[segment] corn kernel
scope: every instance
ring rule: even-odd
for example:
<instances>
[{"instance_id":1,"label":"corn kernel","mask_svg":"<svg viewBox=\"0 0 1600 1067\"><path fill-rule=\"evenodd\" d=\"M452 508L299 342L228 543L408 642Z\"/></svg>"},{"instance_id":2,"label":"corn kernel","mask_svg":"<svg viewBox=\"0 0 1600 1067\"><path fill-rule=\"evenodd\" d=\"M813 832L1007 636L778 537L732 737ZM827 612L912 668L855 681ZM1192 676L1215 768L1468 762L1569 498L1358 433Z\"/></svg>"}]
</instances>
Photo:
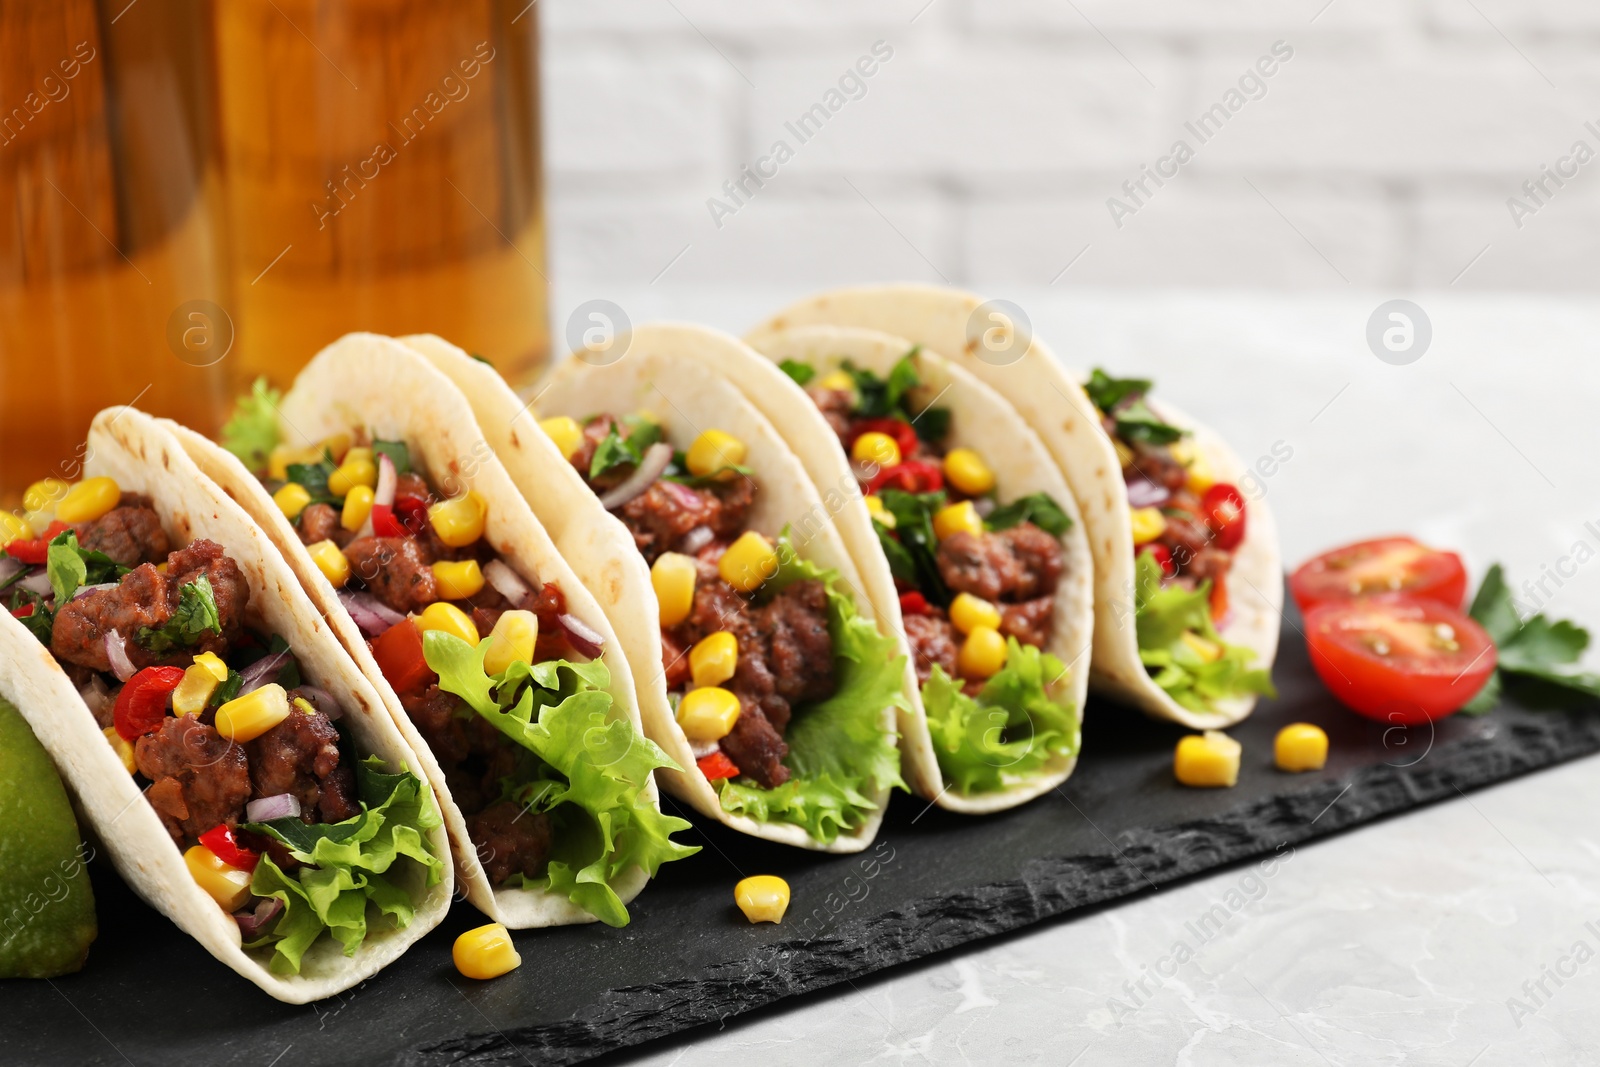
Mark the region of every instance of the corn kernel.
<instances>
[{"instance_id":1,"label":"corn kernel","mask_svg":"<svg viewBox=\"0 0 1600 1067\"><path fill-rule=\"evenodd\" d=\"M359 531L368 520L374 503L375 494L373 489L365 486L354 486L345 497L341 514L341 526L346 530L352 532Z\"/></svg>"},{"instance_id":2,"label":"corn kernel","mask_svg":"<svg viewBox=\"0 0 1600 1067\"><path fill-rule=\"evenodd\" d=\"M277 683L270 683L228 702L217 709L214 724L219 734L233 741L248 742L265 733L283 721L289 715L290 707L285 689Z\"/></svg>"},{"instance_id":3,"label":"corn kernel","mask_svg":"<svg viewBox=\"0 0 1600 1067\"><path fill-rule=\"evenodd\" d=\"M1194 493L1202 495L1217 482L1208 459L1195 445L1191 439L1182 438L1168 446L1173 459L1187 469L1186 487Z\"/></svg>"},{"instance_id":4,"label":"corn kernel","mask_svg":"<svg viewBox=\"0 0 1600 1067\"><path fill-rule=\"evenodd\" d=\"M658 603L659 621L663 627L676 626L687 617L693 605L697 580L697 570L693 558L682 554L669 552L661 555L651 567L651 582Z\"/></svg>"},{"instance_id":5,"label":"corn kernel","mask_svg":"<svg viewBox=\"0 0 1600 1067\"><path fill-rule=\"evenodd\" d=\"M276 480L288 480L288 467L292 465L315 465L323 459L322 451L316 447L294 448L283 444L273 448L269 454L268 471L269 478Z\"/></svg>"},{"instance_id":6,"label":"corn kernel","mask_svg":"<svg viewBox=\"0 0 1600 1067\"><path fill-rule=\"evenodd\" d=\"M1007 646L1004 638L995 628L981 625L972 628L958 653L957 662L958 671L963 677L978 679L987 678L995 674L1004 666L1007 655Z\"/></svg>"},{"instance_id":7,"label":"corn kernel","mask_svg":"<svg viewBox=\"0 0 1600 1067\"><path fill-rule=\"evenodd\" d=\"M864 497L864 502L872 519L879 524L891 530L896 527L896 520L892 512L888 510L879 496L875 495L868 495Z\"/></svg>"},{"instance_id":8,"label":"corn kernel","mask_svg":"<svg viewBox=\"0 0 1600 1067\"><path fill-rule=\"evenodd\" d=\"M933 526L936 537L942 541L960 532L966 532L976 536L983 532L983 521L971 500L947 505L936 512L933 518Z\"/></svg>"},{"instance_id":9,"label":"corn kernel","mask_svg":"<svg viewBox=\"0 0 1600 1067\"><path fill-rule=\"evenodd\" d=\"M576 420L568 416L553 416L539 421L539 426L555 445L565 459L570 460L583 444L583 429Z\"/></svg>"},{"instance_id":10,"label":"corn kernel","mask_svg":"<svg viewBox=\"0 0 1600 1067\"><path fill-rule=\"evenodd\" d=\"M997 607L988 601L965 592L956 595L949 608L950 621L959 632L970 633L980 626L996 630L1000 629L1001 615Z\"/></svg>"},{"instance_id":11,"label":"corn kernel","mask_svg":"<svg viewBox=\"0 0 1600 1067\"><path fill-rule=\"evenodd\" d=\"M1175 750L1174 769L1175 777L1182 784L1193 787L1233 787L1237 782L1242 744L1220 731L1209 730L1199 735L1189 735L1181 738Z\"/></svg>"},{"instance_id":12,"label":"corn kernel","mask_svg":"<svg viewBox=\"0 0 1600 1067\"><path fill-rule=\"evenodd\" d=\"M209 663L202 663L197 661L185 670L183 678L172 694L171 700L174 714L178 716L197 716L202 713L216 688L227 677L225 665L223 676L220 680Z\"/></svg>"},{"instance_id":13,"label":"corn kernel","mask_svg":"<svg viewBox=\"0 0 1600 1067\"><path fill-rule=\"evenodd\" d=\"M229 669L225 662L214 653L208 651L194 656L193 664L204 668L210 672L219 682L227 680Z\"/></svg>"},{"instance_id":14,"label":"corn kernel","mask_svg":"<svg viewBox=\"0 0 1600 1067\"><path fill-rule=\"evenodd\" d=\"M846 370L836 369L819 379L818 384L822 389L837 391L849 391L854 392L856 388L855 380Z\"/></svg>"},{"instance_id":15,"label":"corn kernel","mask_svg":"<svg viewBox=\"0 0 1600 1067\"><path fill-rule=\"evenodd\" d=\"M316 447L316 451L331 458L335 464L343 463L352 449L352 435L347 432L339 432L324 438ZM374 459L371 448L360 450L365 452L369 460Z\"/></svg>"},{"instance_id":16,"label":"corn kernel","mask_svg":"<svg viewBox=\"0 0 1600 1067\"><path fill-rule=\"evenodd\" d=\"M225 911L231 913L243 907L250 897L251 872L239 869L226 864L206 846L197 844L185 851L184 859L192 879Z\"/></svg>"},{"instance_id":17,"label":"corn kernel","mask_svg":"<svg viewBox=\"0 0 1600 1067\"><path fill-rule=\"evenodd\" d=\"M1279 769L1289 772L1298 772L1321 769L1325 765L1330 741L1325 732L1315 725L1304 723L1293 723L1282 728L1275 737L1274 748L1275 762Z\"/></svg>"},{"instance_id":18,"label":"corn kernel","mask_svg":"<svg viewBox=\"0 0 1600 1067\"><path fill-rule=\"evenodd\" d=\"M56 506L56 519L68 524L90 522L100 518L116 507L120 499L121 491L116 481L109 477L102 476L87 479L73 486Z\"/></svg>"},{"instance_id":19,"label":"corn kernel","mask_svg":"<svg viewBox=\"0 0 1600 1067\"><path fill-rule=\"evenodd\" d=\"M520 966L522 961L505 926L497 922L464 932L455 941L452 950L452 959L459 972L465 977L484 980L500 976Z\"/></svg>"},{"instance_id":20,"label":"corn kernel","mask_svg":"<svg viewBox=\"0 0 1600 1067\"><path fill-rule=\"evenodd\" d=\"M435 562L432 567L442 600L461 600L471 598L481 591L486 583L479 564L476 560Z\"/></svg>"},{"instance_id":21,"label":"corn kernel","mask_svg":"<svg viewBox=\"0 0 1600 1067\"><path fill-rule=\"evenodd\" d=\"M290 482L281 487L273 496L274 501L288 520L292 522L297 520L302 511L311 503L310 492L303 486L297 483Z\"/></svg>"},{"instance_id":22,"label":"corn kernel","mask_svg":"<svg viewBox=\"0 0 1600 1067\"><path fill-rule=\"evenodd\" d=\"M853 445L851 451L852 458L859 463L872 464L885 468L897 466L903 460L897 440L887 434L873 431L859 435Z\"/></svg>"},{"instance_id":23,"label":"corn kernel","mask_svg":"<svg viewBox=\"0 0 1600 1067\"><path fill-rule=\"evenodd\" d=\"M487 502L475 489L463 495L434 504L428 509L429 521L440 541L450 547L464 547L477 541L484 533L487 513Z\"/></svg>"},{"instance_id":24,"label":"corn kernel","mask_svg":"<svg viewBox=\"0 0 1600 1067\"><path fill-rule=\"evenodd\" d=\"M768 875L758 875L744 878L735 886L735 898L737 905L751 923L765 922L780 923L790 902L790 887L784 879Z\"/></svg>"},{"instance_id":25,"label":"corn kernel","mask_svg":"<svg viewBox=\"0 0 1600 1067\"><path fill-rule=\"evenodd\" d=\"M716 686L733 677L737 668L738 654L738 640L732 632L720 631L702 638L689 652L691 674L696 687Z\"/></svg>"},{"instance_id":26,"label":"corn kernel","mask_svg":"<svg viewBox=\"0 0 1600 1067\"><path fill-rule=\"evenodd\" d=\"M1181 636L1182 643L1192 651L1205 663L1213 663L1221 659L1223 655L1223 648L1219 643L1204 637L1192 631L1185 631Z\"/></svg>"},{"instance_id":27,"label":"corn kernel","mask_svg":"<svg viewBox=\"0 0 1600 1067\"><path fill-rule=\"evenodd\" d=\"M1132 449L1120 440L1113 438L1112 443L1120 465L1123 470L1133 463L1135 457Z\"/></svg>"},{"instance_id":28,"label":"corn kernel","mask_svg":"<svg viewBox=\"0 0 1600 1067\"><path fill-rule=\"evenodd\" d=\"M991 491L995 485L995 475L977 452L966 448L956 448L945 456L943 467L945 479L959 491L968 496L981 496Z\"/></svg>"},{"instance_id":29,"label":"corn kernel","mask_svg":"<svg viewBox=\"0 0 1600 1067\"><path fill-rule=\"evenodd\" d=\"M1155 541L1166 530L1166 519L1157 507L1141 507L1130 509L1130 524L1134 545L1141 545Z\"/></svg>"},{"instance_id":30,"label":"corn kernel","mask_svg":"<svg viewBox=\"0 0 1600 1067\"><path fill-rule=\"evenodd\" d=\"M0 549L16 539L32 539L32 527L27 521L11 512L0 511Z\"/></svg>"},{"instance_id":31,"label":"corn kernel","mask_svg":"<svg viewBox=\"0 0 1600 1067\"><path fill-rule=\"evenodd\" d=\"M336 496L343 497L358 485L372 488L376 486L378 475L377 465L372 459L358 457L348 458L328 477L328 491ZM364 449L351 448L350 455L369 451Z\"/></svg>"},{"instance_id":32,"label":"corn kernel","mask_svg":"<svg viewBox=\"0 0 1600 1067\"><path fill-rule=\"evenodd\" d=\"M319 570L332 586L337 589L346 585L350 577L350 565L348 559L334 541L327 539L308 546L306 550Z\"/></svg>"},{"instance_id":33,"label":"corn kernel","mask_svg":"<svg viewBox=\"0 0 1600 1067\"><path fill-rule=\"evenodd\" d=\"M779 565L778 554L770 542L754 531L745 531L724 553L718 562L718 574L737 591L747 593L752 592L776 573Z\"/></svg>"},{"instance_id":34,"label":"corn kernel","mask_svg":"<svg viewBox=\"0 0 1600 1067\"><path fill-rule=\"evenodd\" d=\"M485 673L491 676L499 675L517 661L532 663L538 632L538 617L532 612L518 609L504 612L496 623L488 638L490 646L485 655L484 666Z\"/></svg>"},{"instance_id":35,"label":"corn kernel","mask_svg":"<svg viewBox=\"0 0 1600 1067\"><path fill-rule=\"evenodd\" d=\"M452 604L442 601L430 604L419 614L414 617L415 623L420 631L438 630L461 638L474 647L480 642L480 636L475 625L467 614Z\"/></svg>"},{"instance_id":36,"label":"corn kernel","mask_svg":"<svg viewBox=\"0 0 1600 1067\"><path fill-rule=\"evenodd\" d=\"M686 461L691 474L703 477L743 463L747 456L747 446L742 440L720 430L712 429L703 432L694 440L686 454ZM731 477L733 473L725 471L723 477Z\"/></svg>"},{"instance_id":37,"label":"corn kernel","mask_svg":"<svg viewBox=\"0 0 1600 1067\"><path fill-rule=\"evenodd\" d=\"M675 717L690 742L705 742L718 741L730 732L740 716L741 706L737 697L728 690L714 686L691 689L682 697Z\"/></svg>"},{"instance_id":38,"label":"corn kernel","mask_svg":"<svg viewBox=\"0 0 1600 1067\"><path fill-rule=\"evenodd\" d=\"M102 732L129 774L137 773L137 767L135 759L135 751L133 743L122 737L114 726L105 728Z\"/></svg>"},{"instance_id":39,"label":"corn kernel","mask_svg":"<svg viewBox=\"0 0 1600 1067\"><path fill-rule=\"evenodd\" d=\"M72 488L71 484L63 480L54 478L44 478L30 485L24 492L23 505L26 511L54 514L57 506Z\"/></svg>"}]
</instances>

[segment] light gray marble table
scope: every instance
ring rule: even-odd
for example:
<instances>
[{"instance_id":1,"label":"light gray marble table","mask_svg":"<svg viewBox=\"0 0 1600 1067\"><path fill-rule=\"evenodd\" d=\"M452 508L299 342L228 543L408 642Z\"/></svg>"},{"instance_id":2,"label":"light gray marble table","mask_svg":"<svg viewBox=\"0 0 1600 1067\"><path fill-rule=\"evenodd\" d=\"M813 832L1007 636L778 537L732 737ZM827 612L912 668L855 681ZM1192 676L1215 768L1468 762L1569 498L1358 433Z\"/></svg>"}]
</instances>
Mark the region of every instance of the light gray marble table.
<instances>
[{"instance_id":1,"label":"light gray marble table","mask_svg":"<svg viewBox=\"0 0 1600 1067\"><path fill-rule=\"evenodd\" d=\"M1296 849L1270 868L1244 867L901 971L650 1050L638 1063L816 1063L1289 1064L1594 1064L1600 1056L1600 827L1600 764L1584 760ZM1026 307L1036 329L1072 364L1154 376L1163 394L1225 434L1247 460L1285 441L1294 455L1266 485L1290 564L1322 548L1366 536L1403 531L1462 550L1475 574L1497 559L1509 569L1526 602L1600 628L1600 301L1366 292L1314 297L1042 290L997 293ZM664 285L632 293L556 293L557 313L597 294L619 302L635 322L662 317L698 320L740 331L797 292L673 290ZM1380 363L1363 337L1370 312L1392 297L1411 296L1431 318L1431 349L1408 367ZM1190 926L1233 893L1249 899L1215 935L1201 943ZM1190 947L1185 963L1170 961L1180 940Z\"/></svg>"}]
</instances>

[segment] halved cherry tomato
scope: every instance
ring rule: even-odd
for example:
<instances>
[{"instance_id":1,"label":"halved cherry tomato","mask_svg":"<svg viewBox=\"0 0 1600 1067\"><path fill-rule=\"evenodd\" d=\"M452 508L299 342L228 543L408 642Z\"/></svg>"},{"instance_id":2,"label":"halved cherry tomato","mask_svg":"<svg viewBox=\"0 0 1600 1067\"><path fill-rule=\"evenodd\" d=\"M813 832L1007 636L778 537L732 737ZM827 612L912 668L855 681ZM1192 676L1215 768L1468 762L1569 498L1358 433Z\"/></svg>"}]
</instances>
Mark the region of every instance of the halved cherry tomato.
<instances>
[{"instance_id":1,"label":"halved cherry tomato","mask_svg":"<svg viewBox=\"0 0 1600 1067\"><path fill-rule=\"evenodd\" d=\"M168 697L178 686L185 674L185 668L174 666L155 666L142 669L132 676L119 692L114 705L114 727L124 740L132 741L159 728L166 714L166 704Z\"/></svg>"},{"instance_id":2,"label":"halved cherry tomato","mask_svg":"<svg viewBox=\"0 0 1600 1067\"><path fill-rule=\"evenodd\" d=\"M220 824L200 835L198 840L224 863L240 870L253 871L259 862L260 854L242 846L236 838L232 829L225 824Z\"/></svg>"},{"instance_id":3,"label":"halved cherry tomato","mask_svg":"<svg viewBox=\"0 0 1600 1067\"><path fill-rule=\"evenodd\" d=\"M1456 609L1462 605L1468 580L1461 558L1455 553L1430 548L1408 537L1399 536L1364 541L1330 550L1302 564L1290 577L1291 593L1304 613L1322 603L1382 593L1399 593L1434 600Z\"/></svg>"},{"instance_id":4,"label":"halved cherry tomato","mask_svg":"<svg viewBox=\"0 0 1600 1067\"><path fill-rule=\"evenodd\" d=\"M850 428L845 445L847 453L853 447L856 439L865 433L872 432L884 433L895 440L902 458L912 456L917 449L917 437L914 427L901 419L886 417L857 420Z\"/></svg>"},{"instance_id":5,"label":"halved cherry tomato","mask_svg":"<svg viewBox=\"0 0 1600 1067\"><path fill-rule=\"evenodd\" d=\"M42 537L31 539L17 539L10 542L4 549L5 553L18 561L32 565L43 565L47 563L49 544L55 537L69 529L68 525L58 520L50 523Z\"/></svg>"},{"instance_id":6,"label":"halved cherry tomato","mask_svg":"<svg viewBox=\"0 0 1600 1067\"><path fill-rule=\"evenodd\" d=\"M900 608L903 615L926 615L931 613L931 608L924 595L917 591L911 591L901 594L899 598Z\"/></svg>"},{"instance_id":7,"label":"halved cherry tomato","mask_svg":"<svg viewBox=\"0 0 1600 1067\"><path fill-rule=\"evenodd\" d=\"M393 514L403 525L406 531L413 535L420 534L428 522L428 504L426 500L413 496L398 496L393 506Z\"/></svg>"},{"instance_id":8,"label":"halved cherry tomato","mask_svg":"<svg viewBox=\"0 0 1600 1067\"><path fill-rule=\"evenodd\" d=\"M1148 553L1152 556L1161 568L1164 577L1172 577L1176 575L1177 569L1170 550L1166 545L1156 542L1151 542L1135 547L1135 554L1136 558Z\"/></svg>"},{"instance_id":9,"label":"halved cherry tomato","mask_svg":"<svg viewBox=\"0 0 1600 1067\"><path fill-rule=\"evenodd\" d=\"M425 661L421 632L412 620L405 619L390 627L371 642L370 646L374 657L384 676L396 693L402 694L424 687L437 677Z\"/></svg>"},{"instance_id":10,"label":"halved cherry tomato","mask_svg":"<svg viewBox=\"0 0 1600 1067\"><path fill-rule=\"evenodd\" d=\"M932 492L944 488L943 469L937 464L925 461L909 460L894 466L879 470L869 483L868 492L877 493L884 489L894 489L913 493Z\"/></svg>"},{"instance_id":11,"label":"halved cherry tomato","mask_svg":"<svg viewBox=\"0 0 1600 1067\"><path fill-rule=\"evenodd\" d=\"M370 519L375 535L379 537L404 537L408 533L401 519L397 517L392 506L380 504L373 504L370 514Z\"/></svg>"},{"instance_id":12,"label":"halved cherry tomato","mask_svg":"<svg viewBox=\"0 0 1600 1067\"><path fill-rule=\"evenodd\" d=\"M9 611L17 619L27 618L33 615L36 607L35 603L29 603Z\"/></svg>"},{"instance_id":13,"label":"halved cherry tomato","mask_svg":"<svg viewBox=\"0 0 1600 1067\"><path fill-rule=\"evenodd\" d=\"M1246 527L1246 504L1238 489L1228 483L1217 483L1206 490L1201 500L1202 515L1214 535L1217 547L1227 551L1237 548L1244 538Z\"/></svg>"},{"instance_id":14,"label":"halved cherry tomato","mask_svg":"<svg viewBox=\"0 0 1600 1067\"><path fill-rule=\"evenodd\" d=\"M698 759L696 765L709 781L713 781L737 777L741 773L736 764L719 749L714 752Z\"/></svg>"},{"instance_id":15,"label":"halved cherry tomato","mask_svg":"<svg viewBox=\"0 0 1600 1067\"><path fill-rule=\"evenodd\" d=\"M1488 634L1471 617L1435 601L1393 594L1355 600L1327 602L1306 615L1305 627L1312 663L1325 685L1343 703L1364 716L1401 725L1434 720L1458 710L1484 686L1497 666L1496 650Z\"/></svg>"}]
</instances>

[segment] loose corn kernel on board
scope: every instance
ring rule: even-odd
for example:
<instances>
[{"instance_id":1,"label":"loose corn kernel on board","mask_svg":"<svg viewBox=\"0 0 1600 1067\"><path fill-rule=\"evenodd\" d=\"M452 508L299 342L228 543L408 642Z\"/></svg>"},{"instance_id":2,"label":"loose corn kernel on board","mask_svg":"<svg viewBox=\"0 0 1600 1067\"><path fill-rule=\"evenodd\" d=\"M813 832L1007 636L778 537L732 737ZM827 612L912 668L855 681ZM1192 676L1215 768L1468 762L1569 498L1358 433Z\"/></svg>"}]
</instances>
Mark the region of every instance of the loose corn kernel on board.
<instances>
[{"instance_id":1,"label":"loose corn kernel on board","mask_svg":"<svg viewBox=\"0 0 1600 1067\"><path fill-rule=\"evenodd\" d=\"M633 924L619 931L596 925L514 933L524 964L505 977L481 984L458 975L450 960L454 937L485 920L461 901L443 924L385 972L342 997L302 1008L279 1004L236 976L130 894L102 859L91 864L102 929L84 973L52 982L0 982L0 1062L37 1064L310 1065L338 1063L488 1065L575 1063L931 955L1264 854L1285 842L1305 841L1600 750L1600 701L1536 711L1507 702L1488 715L1390 731L1339 708L1316 681L1297 630L1286 626L1275 676L1282 695L1229 733L1245 746L1238 786L1229 790L1185 790L1171 780L1172 752L1185 730L1100 701L1090 701L1083 763L1063 789L1014 811L985 818L958 817L897 793L876 846L857 856L821 856L754 841L698 821L690 839L708 848L673 865L630 906ZM1332 742L1322 771L1289 776L1273 768L1273 734L1294 720L1322 725ZM749 926L734 905L734 884L753 874L778 874L790 881L794 900L782 925Z\"/></svg>"}]
</instances>

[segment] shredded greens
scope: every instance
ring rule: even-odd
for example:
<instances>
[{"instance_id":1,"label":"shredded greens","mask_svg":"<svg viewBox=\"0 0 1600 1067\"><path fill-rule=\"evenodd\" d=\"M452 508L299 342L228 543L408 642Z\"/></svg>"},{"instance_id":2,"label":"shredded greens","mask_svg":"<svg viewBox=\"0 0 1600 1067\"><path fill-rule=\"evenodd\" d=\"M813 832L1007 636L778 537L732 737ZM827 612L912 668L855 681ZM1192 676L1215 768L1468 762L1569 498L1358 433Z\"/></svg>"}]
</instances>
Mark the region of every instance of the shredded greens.
<instances>
[{"instance_id":1,"label":"shredded greens","mask_svg":"<svg viewBox=\"0 0 1600 1067\"><path fill-rule=\"evenodd\" d=\"M423 867L426 886L436 885L443 876L444 861L429 850L426 833L441 825L441 816L419 778L410 772L383 773L381 758L375 756L354 766L362 813L339 823L308 825L293 817L246 825L243 829L268 836L285 846L294 859L310 866L287 874L266 853L261 856L251 881L252 894L280 899L286 907L265 935L244 947L274 947L271 969L276 973L299 973L305 951L326 931L353 957L369 932L368 905L373 905L396 928L405 928L415 916L412 894L394 876L406 873L403 858Z\"/></svg>"},{"instance_id":2,"label":"shredded greens","mask_svg":"<svg viewBox=\"0 0 1600 1067\"><path fill-rule=\"evenodd\" d=\"M722 809L764 822L783 822L799 825L818 842L832 843L841 832L859 827L876 808L869 794L890 787L906 788L900 776L895 731L883 729L882 716L885 707L903 708L906 700L900 688L905 657L896 654L896 642L858 615L852 600L838 588L838 574L799 558L786 531L778 540L780 567L767 586L775 592L798 580L815 579L824 581L838 684L835 694L825 701L797 709L785 737L789 750L784 762L793 776L781 786L771 790L736 780L724 780L719 787Z\"/></svg>"},{"instance_id":3,"label":"shredded greens","mask_svg":"<svg viewBox=\"0 0 1600 1067\"><path fill-rule=\"evenodd\" d=\"M1142 664L1154 671L1154 681L1181 706L1201 714L1214 713L1217 700L1254 694L1276 696L1269 670L1248 667L1256 655L1252 650L1225 642L1213 625L1209 605L1210 581L1205 581L1191 591L1176 585L1162 587L1162 567L1148 550L1137 557L1135 583L1137 636ZM1209 653L1214 650L1221 653L1213 658Z\"/></svg>"},{"instance_id":4,"label":"shredded greens","mask_svg":"<svg viewBox=\"0 0 1600 1067\"><path fill-rule=\"evenodd\" d=\"M257 378L252 386L251 393L238 401L232 415L223 427L220 439L223 447L235 455L252 471L259 471L267 466L269 455L280 439L277 418L277 406L281 398L281 392L270 387L265 378Z\"/></svg>"},{"instance_id":5,"label":"shredded greens","mask_svg":"<svg viewBox=\"0 0 1600 1067\"><path fill-rule=\"evenodd\" d=\"M431 630L424 635L424 659L440 677L440 688L459 696L476 713L534 756L519 781L505 783L508 798L536 813L548 813L553 823L555 845L544 876L521 884L561 895L612 927L626 926L630 916L612 884L629 869L637 866L653 877L663 863L691 855L700 849L671 842L670 834L690 827L687 821L662 814L644 795L655 768L677 768L674 762L625 718L613 714L609 671L603 662L577 663L558 659L532 665L516 661L502 673L490 677L482 666L491 643L484 641L476 648L454 635Z\"/></svg>"}]
</instances>

